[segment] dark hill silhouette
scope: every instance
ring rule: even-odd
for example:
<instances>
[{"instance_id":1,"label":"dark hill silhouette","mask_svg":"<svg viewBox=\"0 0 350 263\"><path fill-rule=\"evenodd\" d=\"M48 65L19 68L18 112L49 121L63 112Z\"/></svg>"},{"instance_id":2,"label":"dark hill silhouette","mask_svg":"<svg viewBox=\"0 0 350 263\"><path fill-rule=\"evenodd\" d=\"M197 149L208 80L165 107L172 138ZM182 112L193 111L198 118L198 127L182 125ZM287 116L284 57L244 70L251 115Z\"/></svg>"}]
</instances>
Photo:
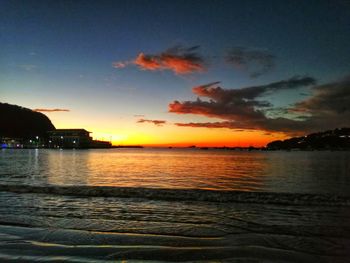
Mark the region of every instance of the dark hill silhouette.
<instances>
[{"instance_id":1,"label":"dark hill silhouette","mask_svg":"<svg viewBox=\"0 0 350 263\"><path fill-rule=\"evenodd\" d=\"M0 137L23 138L32 138L36 136L45 137L47 136L47 131L56 129L53 125L48 117L41 113L33 111L29 109L18 106L0 102Z\"/></svg>"},{"instance_id":2,"label":"dark hill silhouette","mask_svg":"<svg viewBox=\"0 0 350 263\"><path fill-rule=\"evenodd\" d=\"M325 149L350 149L350 128L339 128L341 129L330 130L323 132L313 133L305 136L299 137L294 137L283 141L277 140L279 141L274 141L267 144L267 148L271 150L284 150L299 149L303 150L312 149L320 150Z\"/></svg>"}]
</instances>

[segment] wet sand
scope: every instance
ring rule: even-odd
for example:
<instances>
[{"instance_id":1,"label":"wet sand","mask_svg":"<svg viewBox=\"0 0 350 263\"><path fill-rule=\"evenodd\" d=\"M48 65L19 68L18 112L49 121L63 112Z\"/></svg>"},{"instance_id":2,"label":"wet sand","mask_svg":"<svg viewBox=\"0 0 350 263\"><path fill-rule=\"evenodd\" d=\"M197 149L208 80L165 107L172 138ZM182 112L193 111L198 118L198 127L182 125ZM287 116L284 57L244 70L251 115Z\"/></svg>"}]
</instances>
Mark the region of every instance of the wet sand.
<instances>
[{"instance_id":1,"label":"wet sand","mask_svg":"<svg viewBox=\"0 0 350 263\"><path fill-rule=\"evenodd\" d=\"M0 192L1 203L0 208L0 262L112 262L124 260L131 262L159 261L222 262L350 262L350 206L344 201L338 205L320 202L316 204L288 204L256 203L160 200L152 200L144 198L98 197L87 197L26 193Z\"/></svg>"},{"instance_id":2,"label":"wet sand","mask_svg":"<svg viewBox=\"0 0 350 263\"><path fill-rule=\"evenodd\" d=\"M239 262L347 262L348 258L345 249L347 239L319 237L299 237L287 235L248 233L230 234L218 237L192 237L120 233L106 233L90 231L18 227L12 226L0 226L0 258L1 262L10 261L41 262L105 262L118 260L143 261L149 260L156 261L208 261Z\"/></svg>"}]
</instances>

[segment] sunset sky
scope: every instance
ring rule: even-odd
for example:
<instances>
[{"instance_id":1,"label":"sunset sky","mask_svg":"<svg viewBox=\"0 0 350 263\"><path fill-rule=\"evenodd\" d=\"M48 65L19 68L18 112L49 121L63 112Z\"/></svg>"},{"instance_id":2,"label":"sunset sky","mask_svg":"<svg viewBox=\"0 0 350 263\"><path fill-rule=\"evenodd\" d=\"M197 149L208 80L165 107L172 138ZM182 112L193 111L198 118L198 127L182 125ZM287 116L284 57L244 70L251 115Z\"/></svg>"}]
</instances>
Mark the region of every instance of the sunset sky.
<instances>
[{"instance_id":1,"label":"sunset sky","mask_svg":"<svg viewBox=\"0 0 350 263\"><path fill-rule=\"evenodd\" d=\"M350 124L350 2L345 0L333 1L105 1L9 1L5 0L0 2L0 102L15 104L42 112L50 118L56 128L84 128L92 132L95 139L111 140L116 144L225 146L261 146L270 141L300 134L346 126Z\"/></svg>"}]
</instances>

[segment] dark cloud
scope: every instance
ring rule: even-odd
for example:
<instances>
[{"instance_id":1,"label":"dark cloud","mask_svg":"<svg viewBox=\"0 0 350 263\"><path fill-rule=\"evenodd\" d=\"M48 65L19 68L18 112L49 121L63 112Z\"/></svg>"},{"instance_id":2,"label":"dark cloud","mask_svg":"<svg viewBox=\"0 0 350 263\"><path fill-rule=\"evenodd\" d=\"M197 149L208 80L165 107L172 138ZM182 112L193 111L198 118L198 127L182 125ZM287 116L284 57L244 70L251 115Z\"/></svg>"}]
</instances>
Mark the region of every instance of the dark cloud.
<instances>
[{"instance_id":1,"label":"dark cloud","mask_svg":"<svg viewBox=\"0 0 350 263\"><path fill-rule=\"evenodd\" d=\"M136 122L139 123L151 123L157 126L161 126L167 123L166 122L165 120L156 120L144 119L140 119Z\"/></svg>"},{"instance_id":2,"label":"dark cloud","mask_svg":"<svg viewBox=\"0 0 350 263\"><path fill-rule=\"evenodd\" d=\"M273 91L293 89L314 84L315 80L309 77L294 77L287 80L272 83L265 85L249 87L238 89L226 89L216 86L219 82L212 83L192 88L193 93L199 96L196 101L185 101L183 102L175 101L169 104L169 112L181 114L195 114L227 120L243 121L244 120L263 120L266 118L262 108L271 106L271 104L267 101L258 100L259 97ZM199 97L205 97L209 99L209 101L200 99Z\"/></svg>"},{"instance_id":3,"label":"dark cloud","mask_svg":"<svg viewBox=\"0 0 350 263\"><path fill-rule=\"evenodd\" d=\"M33 111L40 112L68 112L71 110L67 109L61 109L57 108L53 109L41 108L36 108L38 109L33 109Z\"/></svg>"},{"instance_id":4,"label":"dark cloud","mask_svg":"<svg viewBox=\"0 0 350 263\"><path fill-rule=\"evenodd\" d=\"M203 97L207 97L214 100L224 102L229 102L233 100L241 99L246 100L253 100L258 97L267 93L273 92L281 90L292 89L313 85L316 83L315 79L305 76L306 77L295 76L289 79L271 83L266 85L253 86L237 89L223 89L219 87L213 87L221 82L215 82L208 84L195 87L192 89L194 94Z\"/></svg>"},{"instance_id":5,"label":"dark cloud","mask_svg":"<svg viewBox=\"0 0 350 263\"><path fill-rule=\"evenodd\" d=\"M129 61L114 62L112 67L119 68L123 68L131 64L135 64L140 68L144 70L158 71L161 70L170 70L179 75L192 73L197 72L201 72L205 70L204 60L197 52L200 46L195 46L187 48L180 45L170 48L163 52L159 54L149 54L141 53L137 56L135 60Z\"/></svg>"},{"instance_id":6,"label":"dark cloud","mask_svg":"<svg viewBox=\"0 0 350 263\"><path fill-rule=\"evenodd\" d=\"M208 98L208 100L203 100L199 98L195 101L185 101L183 102L175 101L169 104L169 112L181 114L194 114L224 120L220 122L192 123L174 123L178 126L216 128L244 129L263 130L269 132L280 132L296 134L340 127L350 126L350 77L340 81L312 87L313 95L289 108L274 107L267 101L259 100L265 95L270 92L275 92L288 89L295 89L308 86L315 84L315 79L308 77L295 77L290 79L259 86L236 89L223 89L217 86L217 82L193 88L193 92L200 97Z\"/></svg>"},{"instance_id":7,"label":"dark cloud","mask_svg":"<svg viewBox=\"0 0 350 263\"><path fill-rule=\"evenodd\" d=\"M313 95L310 97L300 102L296 103L293 108L288 109L292 112L299 114L300 118L309 123L309 126L318 127L319 130L348 126L350 125L350 76L338 81L313 87Z\"/></svg>"},{"instance_id":8,"label":"dark cloud","mask_svg":"<svg viewBox=\"0 0 350 263\"><path fill-rule=\"evenodd\" d=\"M315 116L320 115L326 115L345 114L350 112L350 76L339 81L323 85L317 86L313 88L314 94L313 96L303 101L296 104L292 110L309 113Z\"/></svg>"},{"instance_id":9,"label":"dark cloud","mask_svg":"<svg viewBox=\"0 0 350 263\"><path fill-rule=\"evenodd\" d=\"M227 128L236 129L234 122L225 121L223 122L214 122L196 123L191 122L189 123L175 123L176 126L185 127L197 127L214 128ZM238 127L237 129L239 129Z\"/></svg>"},{"instance_id":10,"label":"dark cloud","mask_svg":"<svg viewBox=\"0 0 350 263\"><path fill-rule=\"evenodd\" d=\"M271 54L267 51L254 49L250 49L242 47L234 47L226 54L225 58L226 62L234 66L239 69L245 70L249 73L251 78L256 78L270 71L274 68L275 64L275 56Z\"/></svg>"},{"instance_id":11,"label":"dark cloud","mask_svg":"<svg viewBox=\"0 0 350 263\"><path fill-rule=\"evenodd\" d=\"M301 121L297 121L285 118L281 118L271 119L266 117L262 117L264 118L259 119L235 121L211 122L201 123L175 123L175 125L185 127L193 127L216 128L226 128L236 130L262 130L272 132L279 132L290 133L295 134L304 133L305 129L307 130L311 129L305 123Z\"/></svg>"}]
</instances>

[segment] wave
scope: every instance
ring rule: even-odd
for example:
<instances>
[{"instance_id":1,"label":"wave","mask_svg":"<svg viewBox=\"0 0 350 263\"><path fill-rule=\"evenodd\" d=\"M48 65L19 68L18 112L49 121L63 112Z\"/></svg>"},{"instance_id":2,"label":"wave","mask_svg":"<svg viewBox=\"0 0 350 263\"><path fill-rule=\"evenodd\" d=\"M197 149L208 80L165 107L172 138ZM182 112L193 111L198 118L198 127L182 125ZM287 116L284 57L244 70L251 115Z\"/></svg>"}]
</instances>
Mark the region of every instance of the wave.
<instances>
[{"instance_id":1,"label":"wave","mask_svg":"<svg viewBox=\"0 0 350 263\"><path fill-rule=\"evenodd\" d=\"M152 188L121 187L103 186L62 186L52 185L44 186L26 185L0 184L0 191L19 193L50 194L51 195L63 195L83 197L109 197L132 198L143 198L156 200L175 201L196 201L219 202L232 202L247 203L270 204L297 205L318 205L341 206L350 206L350 197L327 194L313 194L291 193L261 192L235 191L225 191L194 189L174 189Z\"/></svg>"}]
</instances>

